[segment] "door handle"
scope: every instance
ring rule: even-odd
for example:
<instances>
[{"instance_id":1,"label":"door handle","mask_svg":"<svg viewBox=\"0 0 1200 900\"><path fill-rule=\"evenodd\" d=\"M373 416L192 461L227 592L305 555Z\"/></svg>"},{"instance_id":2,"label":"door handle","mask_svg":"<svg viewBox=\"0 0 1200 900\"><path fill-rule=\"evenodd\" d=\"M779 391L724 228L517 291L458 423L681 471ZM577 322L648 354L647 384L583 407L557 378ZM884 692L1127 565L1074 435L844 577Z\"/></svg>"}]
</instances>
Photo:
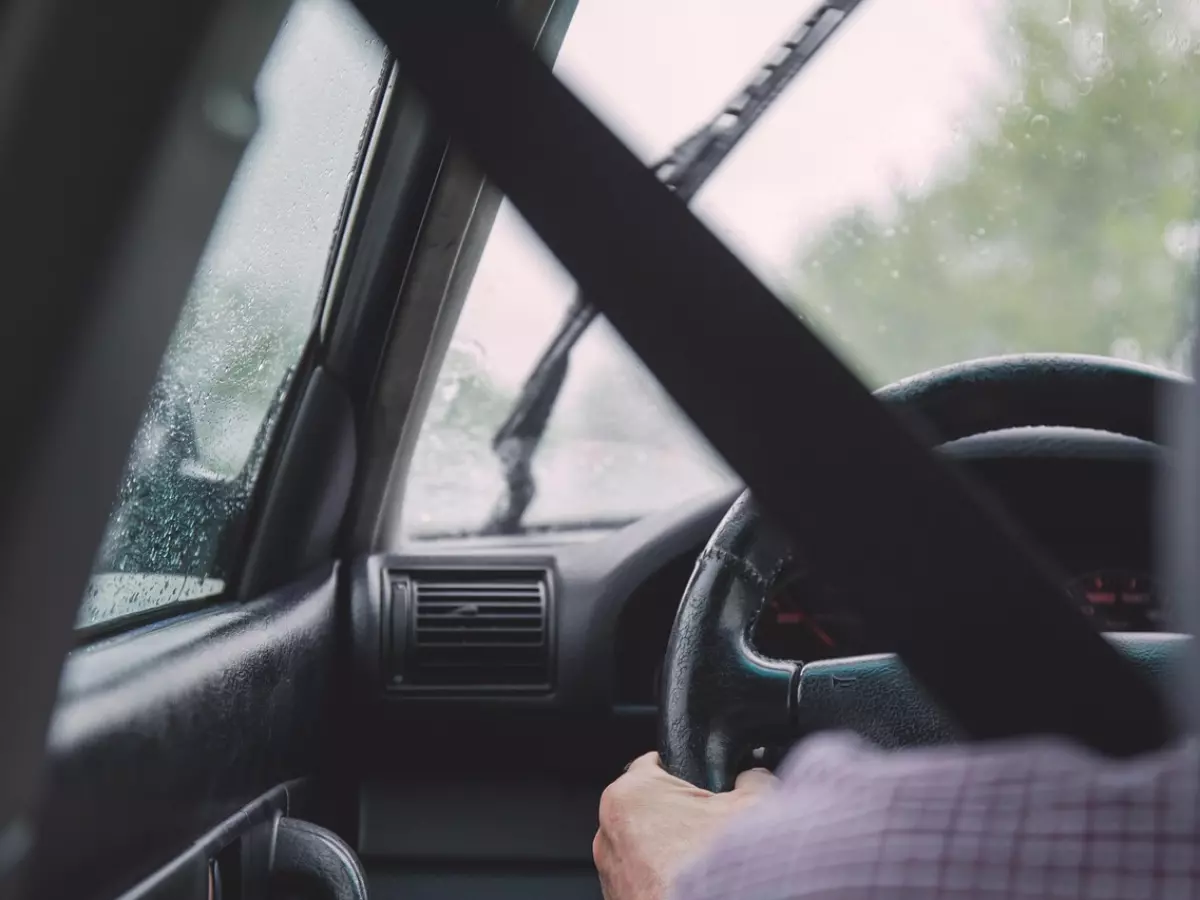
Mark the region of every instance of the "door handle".
<instances>
[{"instance_id":1,"label":"door handle","mask_svg":"<svg viewBox=\"0 0 1200 900\"><path fill-rule=\"evenodd\" d=\"M270 874L271 895L302 900L367 900L368 894L365 874L354 850L334 832L303 820L282 816L277 819Z\"/></svg>"}]
</instances>

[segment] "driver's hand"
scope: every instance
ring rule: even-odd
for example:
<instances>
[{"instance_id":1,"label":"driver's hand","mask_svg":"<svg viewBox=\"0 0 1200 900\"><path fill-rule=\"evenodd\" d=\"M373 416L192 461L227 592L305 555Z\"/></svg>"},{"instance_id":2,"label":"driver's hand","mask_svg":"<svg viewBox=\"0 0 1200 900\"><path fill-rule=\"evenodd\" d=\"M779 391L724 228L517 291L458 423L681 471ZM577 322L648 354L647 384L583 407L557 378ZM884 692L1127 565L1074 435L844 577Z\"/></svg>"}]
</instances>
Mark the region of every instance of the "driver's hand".
<instances>
[{"instance_id":1,"label":"driver's hand","mask_svg":"<svg viewBox=\"0 0 1200 900\"><path fill-rule=\"evenodd\" d=\"M732 792L716 794L693 786L661 769L656 752L638 757L623 775L605 789L599 807L599 829L593 841L593 854L606 900L665 900L672 881L683 866L702 851L729 820L773 789L777 781L767 770L753 770L741 773Z\"/></svg>"}]
</instances>

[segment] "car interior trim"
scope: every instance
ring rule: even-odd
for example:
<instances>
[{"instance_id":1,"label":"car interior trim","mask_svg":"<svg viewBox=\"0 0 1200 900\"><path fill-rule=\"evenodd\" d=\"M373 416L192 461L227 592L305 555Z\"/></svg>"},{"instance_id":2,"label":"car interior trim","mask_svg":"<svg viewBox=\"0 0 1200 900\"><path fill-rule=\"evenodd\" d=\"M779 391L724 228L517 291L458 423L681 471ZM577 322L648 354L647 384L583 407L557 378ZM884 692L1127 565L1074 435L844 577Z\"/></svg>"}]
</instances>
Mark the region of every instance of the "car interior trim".
<instances>
[{"instance_id":1,"label":"car interior trim","mask_svg":"<svg viewBox=\"0 0 1200 900\"><path fill-rule=\"evenodd\" d=\"M147 875L146 860L160 866L183 851L196 834L207 832L267 789L319 769L330 736L318 725L333 716L336 572L331 567L250 604L227 604L124 634L76 651L68 660L50 739L50 771L41 805L39 838L28 875L37 896L73 896L81 884L123 890ZM248 734L257 735L251 751L243 745Z\"/></svg>"}]
</instances>

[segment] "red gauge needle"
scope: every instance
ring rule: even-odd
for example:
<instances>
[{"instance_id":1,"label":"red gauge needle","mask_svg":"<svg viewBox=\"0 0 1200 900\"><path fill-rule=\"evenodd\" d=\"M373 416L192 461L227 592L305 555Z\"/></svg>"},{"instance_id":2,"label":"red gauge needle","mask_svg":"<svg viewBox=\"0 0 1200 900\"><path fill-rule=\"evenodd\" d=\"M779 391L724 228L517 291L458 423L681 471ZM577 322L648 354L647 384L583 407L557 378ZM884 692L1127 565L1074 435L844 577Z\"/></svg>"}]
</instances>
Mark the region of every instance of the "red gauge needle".
<instances>
[{"instance_id":1,"label":"red gauge needle","mask_svg":"<svg viewBox=\"0 0 1200 900\"><path fill-rule=\"evenodd\" d=\"M798 615L799 621L807 624L810 629L824 644L831 648L835 646L835 643L829 635L814 621L808 617L801 611Z\"/></svg>"}]
</instances>

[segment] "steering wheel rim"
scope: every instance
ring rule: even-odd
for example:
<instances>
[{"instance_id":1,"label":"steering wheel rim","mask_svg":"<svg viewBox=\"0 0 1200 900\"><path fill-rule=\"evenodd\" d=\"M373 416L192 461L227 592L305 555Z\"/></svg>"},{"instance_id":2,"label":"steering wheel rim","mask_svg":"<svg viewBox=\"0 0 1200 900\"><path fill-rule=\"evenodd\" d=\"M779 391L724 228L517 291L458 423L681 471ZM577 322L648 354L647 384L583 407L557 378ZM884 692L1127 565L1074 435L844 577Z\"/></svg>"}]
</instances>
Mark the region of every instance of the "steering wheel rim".
<instances>
[{"instance_id":1,"label":"steering wheel rim","mask_svg":"<svg viewBox=\"0 0 1200 900\"><path fill-rule=\"evenodd\" d=\"M659 724L660 755L665 769L697 786L716 791L729 790L747 736L762 729L786 728L794 721L801 668L792 661L767 659L755 650L750 639L769 593L781 580L798 574L802 565L787 539L762 518L752 497L745 491L733 504L701 554L680 604L664 661ZM933 370L881 388L875 396L912 417L933 445L1004 428L1051 425L1106 431L1153 442L1157 394L1185 381L1162 370L1102 357L1049 354L1032 354L975 360Z\"/></svg>"}]
</instances>

